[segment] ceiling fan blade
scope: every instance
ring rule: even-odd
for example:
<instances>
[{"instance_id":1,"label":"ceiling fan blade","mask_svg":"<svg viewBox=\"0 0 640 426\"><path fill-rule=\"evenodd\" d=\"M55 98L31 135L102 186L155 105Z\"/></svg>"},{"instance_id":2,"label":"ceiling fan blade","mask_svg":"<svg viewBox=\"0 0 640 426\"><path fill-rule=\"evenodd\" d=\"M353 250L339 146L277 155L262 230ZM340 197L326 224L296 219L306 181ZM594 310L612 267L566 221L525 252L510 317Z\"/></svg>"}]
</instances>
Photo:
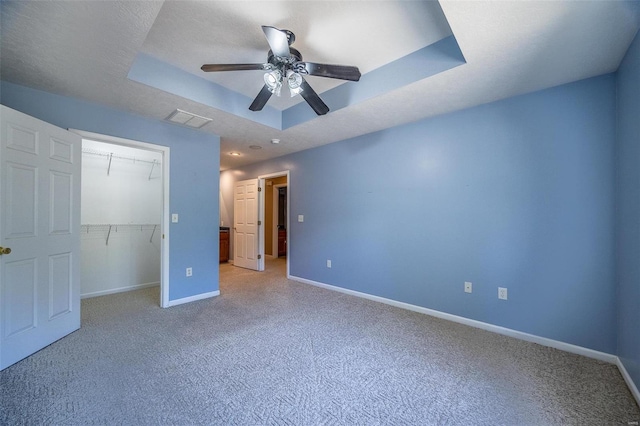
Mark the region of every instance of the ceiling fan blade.
<instances>
[{"instance_id":1,"label":"ceiling fan blade","mask_svg":"<svg viewBox=\"0 0 640 426\"><path fill-rule=\"evenodd\" d=\"M267 102L270 98L272 94L267 85L264 85L259 93L250 106L249 109L253 111L261 111Z\"/></svg>"},{"instance_id":2,"label":"ceiling fan blade","mask_svg":"<svg viewBox=\"0 0 640 426\"><path fill-rule=\"evenodd\" d=\"M301 62L309 75L353 81L359 81L361 74L358 68L353 66L334 65L326 64L321 64L309 62Z\"/></svg>"},{"instance_id":3,"label":"ceiling fan blade","mask_svg":"<svg viewBox=\"0 0 640 426\"><path fill-rule=\"evenodd\" d=\"M229 71L257 70L265 70L265 64L206 64L201 67L202 71L206 72Z\"/></svg>"},{"instance_id":4,"label":"ceiling fan blade","mask_svg":"<svg viewBox=\"0 0 640 426\"><path fill-rule=\"evenodd\" d=\"M290 57L290 53L288 39L286 33L274 27L268 26L262 26L263 31L267 39L269 45L273 54L278 57Z\"/></svg>"},{"instance_id":5,"label":"ceiling fan blade","mask_svg":"<svg viewBox=\"0 0 640 426\"><path fill-rule=\"evenodd\" d=\"M316 113L318 115L325 115L329 111L329 107L324 103L318 95L308 83L303 79L301 86L302 90L301 95L305 100L312 108Z\"/></svg>"}]
</instances>

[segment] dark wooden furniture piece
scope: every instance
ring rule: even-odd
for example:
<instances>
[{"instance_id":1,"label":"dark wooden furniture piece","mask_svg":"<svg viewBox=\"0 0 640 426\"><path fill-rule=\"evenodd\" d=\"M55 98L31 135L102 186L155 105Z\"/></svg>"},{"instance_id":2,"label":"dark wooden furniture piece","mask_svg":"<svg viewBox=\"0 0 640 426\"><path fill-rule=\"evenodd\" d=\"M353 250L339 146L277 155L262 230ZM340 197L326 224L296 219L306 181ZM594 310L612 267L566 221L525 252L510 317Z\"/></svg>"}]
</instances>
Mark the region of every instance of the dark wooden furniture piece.
<instances>
[{"instance_id":1,"label":"dark wooden furniture piece","mask_svg":"<svg viewBox=\"0 0 640 426\"><path fill-rule=\"evenodd\" d=\"M230 234L229 227L220 227L219 238L219 262L221 263L228 262L229 258L229 250Z\"/></svg>"},{"instance_id":2,"label":"dark wooden furniture piece","mask_svg":"<svg viewBox=\"0 0 640 426\"><path fill-rule=\"evenodd\" d=\"M285 256L287 255L286 240L287 236L286 229L278 229L278 257Z\"/></svg>"}]
</instances>

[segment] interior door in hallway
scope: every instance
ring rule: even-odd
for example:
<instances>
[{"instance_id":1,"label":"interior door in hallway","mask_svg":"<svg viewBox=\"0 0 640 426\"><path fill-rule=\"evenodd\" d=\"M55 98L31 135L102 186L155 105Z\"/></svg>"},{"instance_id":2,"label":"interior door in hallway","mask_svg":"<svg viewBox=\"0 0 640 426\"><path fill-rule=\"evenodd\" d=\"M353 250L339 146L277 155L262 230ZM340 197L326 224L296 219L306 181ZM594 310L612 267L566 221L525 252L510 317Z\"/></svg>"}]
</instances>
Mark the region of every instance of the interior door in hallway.
<instances>
[{"instance_id":1,"label":"interior door in hallway","mask_svg":"<svg viewBox=\"0 0 640 426\"><path fill-rule=\"evenodd\" d=\"M0 106L0 220L0 245L4 248L0 260L0 370L5 368L72 332L80 327L80 168L81 138L77 135L4 106Z\"/></svg>"},{"instance_id":2,"label":"interior door in hallway","mask_svg":"<svg viewBox=\"0 0 640 426\"><path fill-rule=\"evenodd\" d=\"M259 270L258 221L258 178L236 182L234 188L234 265L241 267L255 270Z\"/></svg>"}]
</instances>

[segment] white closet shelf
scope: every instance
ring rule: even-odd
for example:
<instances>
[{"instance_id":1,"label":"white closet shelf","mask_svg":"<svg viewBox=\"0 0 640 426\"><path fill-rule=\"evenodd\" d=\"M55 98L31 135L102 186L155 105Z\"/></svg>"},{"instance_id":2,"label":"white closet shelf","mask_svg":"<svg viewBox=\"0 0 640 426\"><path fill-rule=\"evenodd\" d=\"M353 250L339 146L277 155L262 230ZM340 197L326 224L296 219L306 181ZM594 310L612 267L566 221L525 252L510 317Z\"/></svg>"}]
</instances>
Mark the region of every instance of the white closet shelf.
<instances>
[{"instance_id":1,"label":"white closet shelf","mask_svg":"<svg viewBox=\"0 0 640 426\"><path fill-rule=\"evenodd\" d=\"M81 233L100 232L107 232L105 245L108 245L109 239L112 232L129 232L151 230L152 232L149 242L152 242L154 234L160 226L159 224L81 224Z\"/></svg>"},{"instance_id":2,"label":"white closet shelf","mask_svg":"<svg viewBox=\"0 0 640 426\"><path fill-rule=\"evenodd\" d=\"M113 159L132 161L134 163L143 163L150 164L151 168L148 180L151 180L151 176L153 172L154 167L161 164L161 162L155 159L147 159L130 156L121 155L112 153L111 152L88 148L83 148L82 151L83 154L98 156L108 159L107 175L111 174L110 173L111 163Z\"/></svg>"}]
</instances>

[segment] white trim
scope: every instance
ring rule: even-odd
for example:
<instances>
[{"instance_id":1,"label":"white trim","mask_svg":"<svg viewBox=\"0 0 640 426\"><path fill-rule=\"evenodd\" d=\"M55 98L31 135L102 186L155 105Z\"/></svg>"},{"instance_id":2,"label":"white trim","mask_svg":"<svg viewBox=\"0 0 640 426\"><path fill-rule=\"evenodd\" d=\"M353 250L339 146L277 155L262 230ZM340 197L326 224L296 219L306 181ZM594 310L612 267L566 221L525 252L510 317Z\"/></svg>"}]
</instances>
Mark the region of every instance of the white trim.
<instances>
[{"instance_id":1,"label":"white trim","mask_svg":"<svg viewBox=\"0 0 640 426\"><path fill-rule=\"evenodd\" d=\"M522 332L515 330L439 311L389 299L339 287L293 276L289 276L291 280L351 295L428 315L507 336L580 355L606 362L616 364L617 356L571 344Z\"/></svg>"},{"instance_id":2,"label":"white trim","mask_svg":"<svg viewBox=\"0 0 640 426\"><path fill-rule=\"evenodd\" d=\"M150 287L159 286L161 282L157 281L159 282L154 282L142 284L123 287L112 289L93 292L89 293L81 294L81 299L96 297L106 295L137 290Z\"/></svg>"},{"instance_id":3,"label":"white trim","mask_svg":"<svg viewBox=\"0 0 640 426\"><path fill-rule=\"evenodd\" d=\"M68 130L79 135L84 138L107 143L136 148L159 153L162 155L162 182L163 186L162 197L162 208L161 231L162 236L161 241L161 279L160 283L161 289L161 294L160 307L169 307L169 291L170 285L169 276L169 259L170 251L169 247L170 213L170 148L166 146L122 138L74 129Z\"/></svg>"},{"instance_id":4,"label":"white trim","mask_svg":"<svg viewBox=\"0 0 640 426\"><path fill-rule=\"evenodd\" d=\"M217 291L209 292L183 298L174 300L170 300L167 307L171 307L200 300L214 297L220 295L220 290Z\"/></svg>"},{"instance_id":5,"label":"white trim","mask_svg":"<svg viewBox=\"0 0 640 426\"><path fill-rule=\"evenodd\" d=\"M286 175L288 179L289 177L289 170L286 170L282 171L266 174L258 176L258 178L263 179L268 179L280 177Z\"/></svg>"},{"instance_id":6,"label":"white trim","mask_svg":"<svg viewBox=\"0 0 640 426\"><path fill-rule=\"evenodd\" d=\"M278 228L276 219L279 212L278 210L279 198L279 191L276 190L276 185L272 185L272 220L271 225L272 231L271 249L273 258L278 258ZM266 209L266 203L265 206Z\"/></svg>"},{"instance_id":7,"label":"white trim","mask_svg":"<svg viewBox=\"0 0 640 426\"><path fill-rule=\"evenodd\" d=\"M69 131L77 134L86 139L95 140L99 142L104 142L124 146L132 146L136 148L148 150L148 151L161 152L165 149L169 149L169 147L146 142L112 136L77 129L69 128Z\"/></svg>"},{"instance_id":8,"label":"white trim","mask_svg":"<svg viewBox=\"0 0 640 426\"><path fill-rule=\"evenodd\" d=\"M277 220L276 219L279 215L279 191L275 191L280 188L287 188L289 184L276 184L271 187L273 188L272 195L272 219L272 251L274 259L279 257L278 253L279 241ZM287 199L288 197L288 188L287 190ZM288 217L288 211L287 213L287 219Z\"/></svg>"},{"instance_id":9,"label":"white trim","mask_svg":"<svg viewBox=\"0 0 640 426\"><path fill-rule=\"evenodd\" d=\"M262 272L265 270L265 231L264 233L265 225L265 199L266 187L264 178L258 177L257 179L260 190L258 193L258 219L259 223L258 228L258 254L261 255L258 261L258 266L257 271ZM235 210L235 186L234 188L234 208ZM234 221L236 212L234 211Z\"/></svg>"},{"instance_id":10,"label":"white trim","mask_svg":"<svg viewBox=\"0 0 640 426\"><path fill-rule=\"evenodd\" d=\"M291 179L289 170L277 172L258 176L259 184L264 188L265 179L275 178L277 177L286 176L287 184L286 182L287 190L287 222L286 226L287 230L287 244L286 267L286 274L287 278L290 278L290 258L289 253L291 253L291 247L290 228L291 212L290 207L291 193ZM264 199L264 195L267 191L262 191L259 196L259 219L264 225L264 210L265 206ZM259 230L259 253L265 253L264 244L264 226L261 226ZM264 271L264 263L265 257L264 254L261 262L262 268L259 270Z\"/></svg>"},{"instance_id":11,"label":"white trim","mask_svg":"<svg viewBox=\"0 0 640 426\"><path fill-rule=\"evenodd\" d=\"M638 405L640 406L640 392L625 367L622 361L619 357L617 357L616 364L628 387L635 399Z\"/></svg>"}]
</instances>

